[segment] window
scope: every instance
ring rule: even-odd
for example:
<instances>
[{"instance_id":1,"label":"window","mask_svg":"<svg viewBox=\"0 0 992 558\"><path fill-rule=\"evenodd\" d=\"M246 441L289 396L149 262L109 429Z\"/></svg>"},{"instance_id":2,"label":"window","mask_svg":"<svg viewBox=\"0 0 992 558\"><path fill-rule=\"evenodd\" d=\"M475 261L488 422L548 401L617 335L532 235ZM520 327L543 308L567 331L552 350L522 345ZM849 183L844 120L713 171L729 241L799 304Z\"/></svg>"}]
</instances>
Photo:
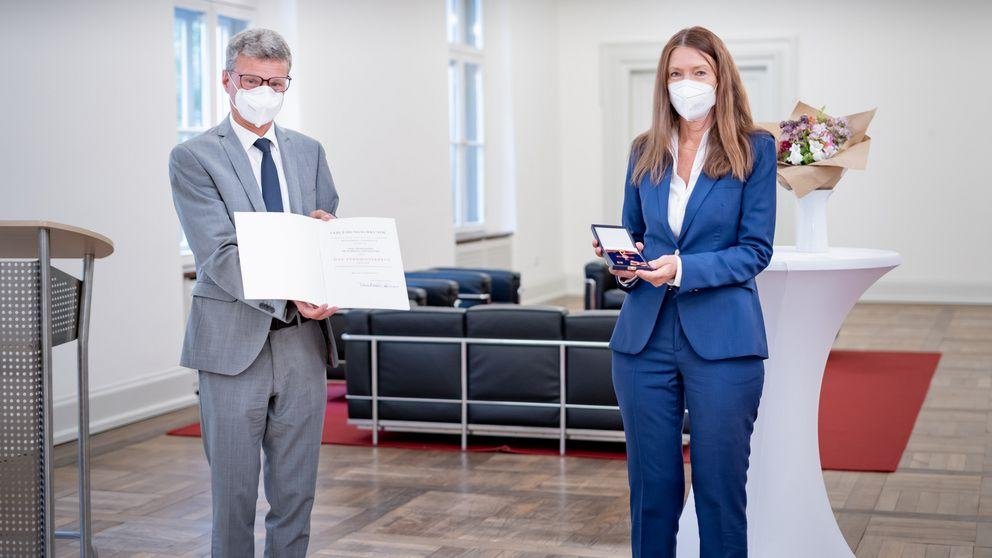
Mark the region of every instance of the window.
<instances>
[{"instance_id":1,"label":"window","mask_svg":"<svg viewBox=\"0 0 992 558\"><path fill-rule=\"evenodd\" d=\"M216 44L217 46L215 58L216 62L215 80L219 85L219 73L225 68L226 62L226 47L232 37L247 28L249 23L248 21L222 15L217 16L216 37ZM215 117L218 119L229 113L229 98L224 91L222 87L218 86L220 94L217 96Z\"/></svg>"},{"instance_id":2,"label":"window","mask_svg":"<svg viewBox=\"0 0 992 558\"><path fill-rule=\"evenodd\" d=\"M482 228L484 222L484 161L483 92L483 49L481 0L447 0L447 30L449 46L449 113L450 169L453 204L454 224L457 230Z\"/></svg>"},{"instance_id":3,"label":"window","mask_svg":"<svg viewBox=\"0 0 992 558\"><path fill-rule=\"evenodd\" d=\"M205 129L204 98L205 93L203 89L205 53L203 46L204 40L204 13L176 7L174 22L174 38L175 66L177 89L177 116L178 138L181 143Z\"/></svg>"},{"instance_id":4,"label":"window","mask_svg":"<svg viewBox=\"0 0 992 558\"><path fill-rule=\"evenodd\" d=\"M219 13L214 3L206 2L198 9L177 6L174 11L174 48L177 94L177 119L178 141L184 141L216 124L229 111L227 96L220 84L219 75L225 64L225 52L228 41L235 34L247 28L250 20L244 15L236 16Z\"/></svg>"},{"instance_id":5,"label":"window","mask_svg":"<svg viewBox=\"0 0 992 558\"><path fill-rule=\"evenodd\" d=\"M225 66L226 47L231 37L249 26L251 11L209 1L184 3L174 9L173 44L177 93L176 102L178 143L189 139L217 124L229 111L228 97L220 82L220 72ZM189 255L190 251L184 235L180 238L180 253Z\"/></svg>"}]
</instances>

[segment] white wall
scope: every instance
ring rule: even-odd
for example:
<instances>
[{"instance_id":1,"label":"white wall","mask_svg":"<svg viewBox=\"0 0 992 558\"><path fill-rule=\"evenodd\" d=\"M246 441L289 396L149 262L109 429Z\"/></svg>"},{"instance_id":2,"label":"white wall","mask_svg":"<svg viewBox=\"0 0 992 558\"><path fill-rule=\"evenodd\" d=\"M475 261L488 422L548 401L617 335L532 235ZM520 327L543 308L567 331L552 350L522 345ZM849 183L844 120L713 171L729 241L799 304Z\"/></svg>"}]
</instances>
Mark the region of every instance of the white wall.
<instances>
[{"instance_id":1,"label":"white wall","mask_svg":"<svg viewBox=\"0 0 992 558\"><path fill-rule=\"evenodd\" d=\"M298 4L298 41L295 48L294 89L302 109L299 129L323 142L341 199L339 216L389 216L397 219L406 269L453 264L454 258L452 207L448 169L447 51L444 4L441 0L386 1L344 1L300 0Z\"/></svg>"},{"instance_id":2,"label":"white wall","mask_svg":"<svg viewBox=\"0 0 992 558\"><path fill-rule=\"evenodd\" d=\"M370 2L300 0L295 7L296 22L275 18L271 24L281 31L289 27L295 35L294 101L300 106L298 128L324 143L341 198L341 215L388 215L398 219L406 268L453 264L454 248L448 156L447 46L443 0L381 1ZM487 226L493 230L513 230L513 266L522 272L525 296L532 300L563 293L567 275L560 248L562 226L561 189L558 137L556 1L497 0L484 3L484 35ZM262 3L262 13L287 13L286 0Z\"/></svg>"},{"instance_id":3,"label":"white wall","mask_svg":"<svg viewBox=\"0 0 992 558\"><path fill-rule=\"evenodd\" d=\"M570 240L587 235L588 222L604 217L600 209L603 188L621 188L621 175L612 184L602 184L602 113L600 107L599 46L605 42L666 41L676 30L696 24L706 26L724 38L798 35L799 97L813 105L827 105L828 113L847 114L877 106L879 110L869 132L874 141L867 171L848 171L830 202L830 232L832 245L897 249L905 261L869 292L869 299L928 301L992 302L992 258L983 256L992 233L992 192L983 173L984 122L992 116L992 107L982 99L991 82L981 56L992 51L991 5L960 0L953 2L840 2L827 5L806 0L787 5L775 0L750 1L744 10L738 2L679 3L643 0L560 0L558 7L558 86L560 106L561 179L566 191L563 218L566 270L573 271L571 289L580 289L578 270L591 256L585 243ZM791 244L791 210L779 213L786 220L776 243ZM782 198L793 195L780 189Z\"/></svg>"},{"instance_id":4,"label":"white wall","mask_svg":"<svg viewBox=\"0 0 992 558\"><path fill-rule=\"evenodd\" d=\"M106 235L115 242L115 254L96 263L91 331L90 385L92 426L97 430L195 402L192 373L177 366L182 326L182 299L177 222L173 211L167 171L167 156L175 141L175 87L172 74L172 2L162 1L132 2L125 0L82 3L65 0L60 1L3 3L0 7L0 50L9 54L4 65L8 83L0 88L5 124L0 139L0 219L47 219L84 227ZM75 430L75 342L55 348L54 391L56 440L63 440ZM81 265L59 261L60 268L78 275Z\"/></svg>"},{"instance_id":5,"label":"white wall","mask_svg":"<svg viewBox=\"0 0 992 558\"><path fill-rule=\"evenodd\" d=\"M563 207L558 133L557 4L556 0L495 0L484 5L487 30L485 49L488 102L486 116L489 165L487 169L487 198L492 206L492 197L501 197L502 206L496 205L515 233L512 239L514 269L521 271L524 302L538 301L564 293L569 270L563 267L562 236Z\"/></svg>"},{"instance_id":6,"label":"white wall","mask_svg":"<svg viewBox=\"0 0 992 558\"><path fill-rule=\"evenodd\" d=\"M299 53L296 47L299 41L298 30L298 16L296 0L239 0L243 2L249 2L255 7L255 16L251 23L251 27L261 27L276 30L282 35L289 45L294 56L294 64L290 72L293 76L297 75L299 60ZM284 102L277 119L279 125L294 129L299 129L301 118L301 102L299 96L300 91L297 83L293 83L290 94L284 95Z\"/></svg>"}]
</instances>

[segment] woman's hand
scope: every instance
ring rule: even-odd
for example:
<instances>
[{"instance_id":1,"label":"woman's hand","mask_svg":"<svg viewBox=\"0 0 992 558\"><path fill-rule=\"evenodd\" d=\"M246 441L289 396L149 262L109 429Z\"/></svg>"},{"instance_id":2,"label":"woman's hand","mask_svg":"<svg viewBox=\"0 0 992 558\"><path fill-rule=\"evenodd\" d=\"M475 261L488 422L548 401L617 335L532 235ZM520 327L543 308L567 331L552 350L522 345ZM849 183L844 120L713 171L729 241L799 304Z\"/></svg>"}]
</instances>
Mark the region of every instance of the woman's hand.
<instances>
[{"instance_id":1,"label":"woman's hand","mask_svg":"<svg viewBox=\"0 0 992 558\"><path fill-rule=\"evenodd\" d=\"M615 270L611 268L609 271L613 275L626 281L635 277L635 273L631 271L621 270ZM599 257L603 257L603 251L596 239L592 240L592 246L598 258ZM644 246L642 242L636 242L635 245L638 251L643 252Z\"/></svg>"},{"instance_id":2,"label":"woman's hand","mask_svg":"<svg viewBox=\"0 0 992 558\"><path fill-rule=\"evenodd\" d=\"M676 255L666 255L649 262L654 269L649 271L639 270L635 272L637 277L646 281L657 287L664 285L675 278L678 263Z\"/></svg>"}]
</instances>

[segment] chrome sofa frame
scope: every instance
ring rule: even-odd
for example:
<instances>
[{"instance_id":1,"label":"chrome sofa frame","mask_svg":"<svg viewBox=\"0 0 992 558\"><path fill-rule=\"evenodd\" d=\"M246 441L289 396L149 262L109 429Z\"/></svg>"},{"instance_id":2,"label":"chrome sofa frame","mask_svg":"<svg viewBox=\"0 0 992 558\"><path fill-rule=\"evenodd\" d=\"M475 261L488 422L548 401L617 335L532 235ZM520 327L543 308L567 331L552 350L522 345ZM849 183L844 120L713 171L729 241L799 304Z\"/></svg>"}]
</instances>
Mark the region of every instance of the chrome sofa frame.
<instances>
[{"instance_id":1,"label":"chrome sofa frame","mask_svg":"<svg viewBox=\"0 0 992 558\"><path fill-rule=\"evenodd\" d=\"M623 430L571 429L566 428L566 409L619 410L617 406L570 404L566 399L567 347L576 347L609 349L608 342L556 340L533 340L515 339L362 335L345 333L341 337L346 341L370 341L371 361L371 396L347 394L347 399L371 401L372 419L349 419L347 423L360 428L371 429L373 445L377 445L380 430L450 434L460 434L462 451L466 449L469 434L516 437L559 439L559 454L564 455L567 439L602 441L624 441ZM549 403L512 401L476 400L468 399L467 373L468 369L467 355L469 344L476 345L559 347L559 371L560 403ZM458 344L461 348L461 399L424 398L380 396L378 392L378 346L379 342L403 343ZM560 408L560 423L559 428L476 424L468 423L468 408L470 404L555 408ZM379 401L461 404L461 423L440 423L419 421L383 420L379 418Z\"/></svg>"}]
</instances>

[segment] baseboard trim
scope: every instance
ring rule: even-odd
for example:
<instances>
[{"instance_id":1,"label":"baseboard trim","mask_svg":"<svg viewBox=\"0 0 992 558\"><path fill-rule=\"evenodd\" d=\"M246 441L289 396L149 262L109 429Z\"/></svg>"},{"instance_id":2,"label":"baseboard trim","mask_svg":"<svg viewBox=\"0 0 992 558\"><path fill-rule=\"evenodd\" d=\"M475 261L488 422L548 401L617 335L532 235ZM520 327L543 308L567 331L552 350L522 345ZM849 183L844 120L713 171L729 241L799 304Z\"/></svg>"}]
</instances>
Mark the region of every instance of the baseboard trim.
<instances>
[{"instance_id":1,"label":"baseboard trim","mask_svg":"<svg viewBox=\"0 0 992 558\"><path fill-rule=\"evenodd\" d=\"M90 392L90 432L93 434L170 412L196 403L195 384L195 371L178 366L149 375L99 388ZM78 413L77 398L74 394L53 400L54 443L58 444L77 439L78 433L77 419Z\"/></svg>"},{"instance_id":2,"label":"baseboard trim","mask_svg":"<svg viewBox=\"0 0 992 558\"><path fill-rule=\"evenodd\" d=\"M934 304L985 305L992 304L992 285L978 282L958 283L897 282L887 281L883 279L868 290L861 300L865 302L889 302Z\"/></svg>"}]
</instances>

